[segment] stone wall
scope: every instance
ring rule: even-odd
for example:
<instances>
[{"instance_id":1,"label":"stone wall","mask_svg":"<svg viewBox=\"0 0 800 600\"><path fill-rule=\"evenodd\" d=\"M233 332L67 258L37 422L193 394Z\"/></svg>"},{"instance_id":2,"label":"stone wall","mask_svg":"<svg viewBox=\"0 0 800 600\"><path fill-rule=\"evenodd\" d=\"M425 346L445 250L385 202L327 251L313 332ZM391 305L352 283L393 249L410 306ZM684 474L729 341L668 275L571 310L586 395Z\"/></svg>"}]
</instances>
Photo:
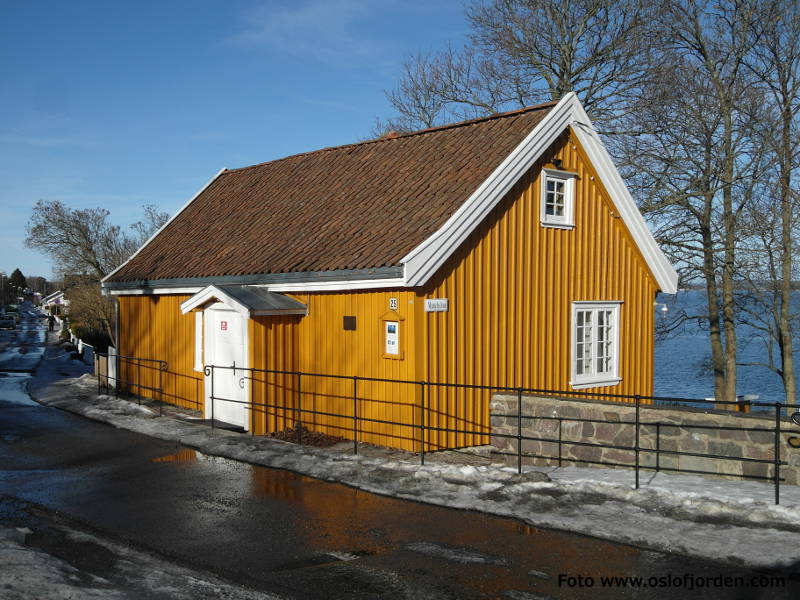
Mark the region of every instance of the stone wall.
<instances>
[{"instance_id":1,"label":"stone wall","mask_svg":"<svg viewBox=\"0 0 800 600\"><path fill-rule=\"evenodd\" d=\"M743 458L774 460L775 416L707 411L690 408L661 407L643 405L640 409L640 465L665 470L705 471L723 476L750 476L773 477L773 464L734 460ZM633 447L635 442L635 409L633 405L603 401L558 399L534 396L523 396L522 436L535 439L522 440L523 464L559 465L559 436L563 442L580 442L576 444L561 443L561 465L595 466L605 468L612 466L634 466L635 452L623 448ZM491 404L492 444L508 464L517 465L517 395L495 394ZM800 445L800 428L787 418L781 418L780 458L790 464L781 467L781 475L789 484L800 485L800 450L789 443ZM731 457L734 461L698 456L675 456L670 450L703 455L711 454ZM755 431L730 430L725 427L749 428ZM515 438L500 437L504 433ZM607 446L601 449L590 444Z\"/></svg>"}]
</instances>

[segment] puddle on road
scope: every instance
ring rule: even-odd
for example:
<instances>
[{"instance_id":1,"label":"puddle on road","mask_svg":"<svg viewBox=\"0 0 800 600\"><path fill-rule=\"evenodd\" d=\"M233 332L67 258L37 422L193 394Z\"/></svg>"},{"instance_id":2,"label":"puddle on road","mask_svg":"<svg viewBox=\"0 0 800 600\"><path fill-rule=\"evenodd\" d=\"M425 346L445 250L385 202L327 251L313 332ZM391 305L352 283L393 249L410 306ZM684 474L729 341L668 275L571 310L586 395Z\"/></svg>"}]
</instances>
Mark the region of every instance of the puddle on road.
<instances>
[{"instance_id":1,"label":"puddle on road","mask_svg":"<svg viewBox=\"0 0 800 600\"><path fill-rule=\"evenodd\" d=\"M241 473L250 477L249 496L271 502L279 499L297 525L287 530L304 539L305 558L268 566L273 571L324 565L340 555L362 559L354 561L366 568L380 568L401 563L405 569L431 579L442 577L491 597L499 597L511 591L545 593L554 597L564 597L558 585L559 574L605 576L642 575L641 564L651 565L647 574L671 566L677 572L687 560L583 536L535 528L516 521L481 513L423 504L374 494L340 484L333 484L291 472L247 465ZM569 598L599 598L616 596L586 589L584 594L579 590L570 590ZM228 460L208 456L217 465L224 467ZM640 560L644 554L665 557L660 560Z\"/></svg>"},{"instance_id":2,"label":"puddle on road","mask_svg":"<svg viewBox=\"0 0 800 600\"><path fill-rule=\"evenodd\" d=\"M197 461L201 455L197 451L190 449L183 449L176 453L151 459L150 462L157 463L192 463Z\"/></svg>"}]
</instances>

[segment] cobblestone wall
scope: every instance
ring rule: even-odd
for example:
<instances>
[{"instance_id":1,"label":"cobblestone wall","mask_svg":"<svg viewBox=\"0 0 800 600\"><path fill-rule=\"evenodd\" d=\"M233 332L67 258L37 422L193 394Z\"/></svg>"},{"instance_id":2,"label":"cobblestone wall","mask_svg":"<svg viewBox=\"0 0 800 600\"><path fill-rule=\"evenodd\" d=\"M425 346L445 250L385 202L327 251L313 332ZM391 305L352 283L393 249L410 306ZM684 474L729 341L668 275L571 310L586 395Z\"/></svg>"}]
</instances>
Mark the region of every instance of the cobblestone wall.
<instances>
[{"instance_id":1,"label":"cobblestone wall","mask_svg":"<svg viewBox=\"0 0 800 600\"><path fill-rule=\"evenodd\" d=\"M640 410L640 449L640 465L666 470L671 469L706 471L720 475L773 477L773 465L736 459L774 459L775 417L736 413L706 412L698 409L642 406ZM602 462L633 466L636 453L622 448L635 446L635 409L632 405L601 401L565 400L534 396L523 396L522 435L539 440L523 440L524 464L545 465L558 465L559 446L555 441L580 443L561 445L561 464L609 468L597 463ZM496 394L491 403L492 444L509 464L517 464L517 399L516 395ZM789 464L781 468L781 476L790 484L800 484L800 448L795 448L789 443L800 444L800 428L787 418L781 418L780 457ZM697 456L675 456L669 451L721 455L735 459L726 460ZM724 427L743 427L757 431L734 431ZM602 448L582 444L594 444L606 446ZM506 439L502 434L514 436Z\"/></svg>"}]
</instances>

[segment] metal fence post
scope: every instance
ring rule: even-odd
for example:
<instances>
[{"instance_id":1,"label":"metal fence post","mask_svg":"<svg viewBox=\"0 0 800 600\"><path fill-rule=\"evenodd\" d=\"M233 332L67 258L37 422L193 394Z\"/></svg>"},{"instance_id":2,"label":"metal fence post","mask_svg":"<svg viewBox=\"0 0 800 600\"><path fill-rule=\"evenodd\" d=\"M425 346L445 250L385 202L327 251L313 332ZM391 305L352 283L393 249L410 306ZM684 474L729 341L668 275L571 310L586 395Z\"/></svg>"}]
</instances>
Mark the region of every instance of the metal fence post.
<instances>
[{"instance_id":1,"label":"metal fence post","mask_svg":"<svg viewBox=\"0 0 800 600\"><path fill-rule=\"evenodd\" d=\"M210 399L211 405L211 426L213 430L215 426L214 417L214 407L215 403L214 396L214 376L215 366L211 364L211 375L210 373L211 383Z\"/></svg>"},{"instance_id":2,"label":"metal fence post","mask_svg":"<svg viewBox=\"0 0 800 600\"><path fill-rule=\"evenodd\" d=\"M779 504L780 496L780 466L781 462L780 457L780 439L781 425L780 421L781 413L781 403L775 403L775 426L774 449L774 476L775 498L775 505Z\"/></svg>"},{"instance_id":3,"label":"metal fence post","mask_svg":"<svg viewBox=\"0 0 800 600\"><path fill-rule=\"evenodd\" d=\"M639 490L640 484L640 447L639 449L640 441L640 397L637 393L635 396L635 443L634 447L635 455L635 488Z\"/></svg>"},{"instance_id":4,"label":"metal fence post","mask_svg":"<svg viewBox=\"0 0 800 600\"><path fill-rule=\"evenodd\" d=\"M158 388L159 402L159 416L163 416L163 371L159 363L159 384Z\"/></svg>"},{"instance_id":5,"label":"metal fence post","mask_svg":"<svg viewBox=\"0 0 800 600\"><path fill-rule=\"evenodd\" d=\"M296 424L296 428L298 437L298 444L302 445L303 414L302 411L302 392L300 391L298 399L298 404L299 410L298 412L300 419ZM298 371L298 390L301 390L302 373Z\"/></svg>"},{"instance_id":6,"label":"metal fence post","mask_svg":"<svg viewBox=\"0 0 800 600\"><path fill-rule=\"evenodd\" d=\"M558 466L561 467L562 465L562 426L563 420L560 416L558 419Z\"/></svg>"},{"instance_id":7,"label":"metal fence post","mask_svg":"<svg viewBox=\"0 0 800 600\"><path fill-rule=\"evenodd\" d=\"M656 425L656 472L660 472L660 421Z\"/></svg>"},{"instance_id":8,"label":"metal fence post","mask_svg":"<svg viewBox=\"0 0 800 600\"><path fill-rule=\"evenodd\" d=\"M137 403L141 406L142 394L142 388L140 383L134 383L131 387L131 391L134 386L138 387L138 392L136 396L137 398ZM137 361L137 382L141 382L142 380L141 373L141 369L142 365L141 361Z\"/></svg>"},{"instance_id":9,"label":"metal fence post","mask_svg":"<svg viewBox=\"0 0 800 600\"><path fill-rule=\"evenodd\" d=\"M353 450L355 455L359 454L358 453L358 434L358 408L357 391L358 377L353 375Z\"/></svg>"},{"instance_id":10,"label":"metal fence post","mask_svg":"<svg viewBox=\"0 0 800 600\"><path fill-rule=\"evenodd\" d=\"M420 454L421 464L425 465L425 394L426 384L423 380L420 384Z\"/></svg>"},{"instance_id":11,"label":"metal fence post","mask_svg":"<svg viewBox=\"0 0 800 600\"><path fill-rule=\"evenodd\" d=\"M522 473L522 389L518 387L517 394L517 407L518 411L517 436L517 461L518 473Z\"/></svg>"}]
</instances>

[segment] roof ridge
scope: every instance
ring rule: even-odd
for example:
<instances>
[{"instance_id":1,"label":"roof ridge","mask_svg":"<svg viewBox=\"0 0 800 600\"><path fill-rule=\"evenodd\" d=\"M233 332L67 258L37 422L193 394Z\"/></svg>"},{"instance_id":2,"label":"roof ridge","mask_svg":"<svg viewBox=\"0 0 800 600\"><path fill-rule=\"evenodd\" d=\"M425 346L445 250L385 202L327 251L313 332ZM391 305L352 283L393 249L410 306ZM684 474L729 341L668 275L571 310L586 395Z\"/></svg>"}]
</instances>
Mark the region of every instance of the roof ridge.
<instances>
[{"instance_id":1,"label":"roof ridge","mask_svg":"<svg viewBox=\"0 0 800 600\"><path fill-rule=\"evenodd\" d=\"M354 147L380 143L385 143L420 135L467 126L487 121L510 117L551 107L557 105L557 100L513 110L459 122L433 127L411 132L403 133L390 137L384 137L334 146L326 147L311 151L299 153L251 165L229 169L225 169L224 173L229 173L242 171L295 158Z\"/></svg>"}]
</instances>

